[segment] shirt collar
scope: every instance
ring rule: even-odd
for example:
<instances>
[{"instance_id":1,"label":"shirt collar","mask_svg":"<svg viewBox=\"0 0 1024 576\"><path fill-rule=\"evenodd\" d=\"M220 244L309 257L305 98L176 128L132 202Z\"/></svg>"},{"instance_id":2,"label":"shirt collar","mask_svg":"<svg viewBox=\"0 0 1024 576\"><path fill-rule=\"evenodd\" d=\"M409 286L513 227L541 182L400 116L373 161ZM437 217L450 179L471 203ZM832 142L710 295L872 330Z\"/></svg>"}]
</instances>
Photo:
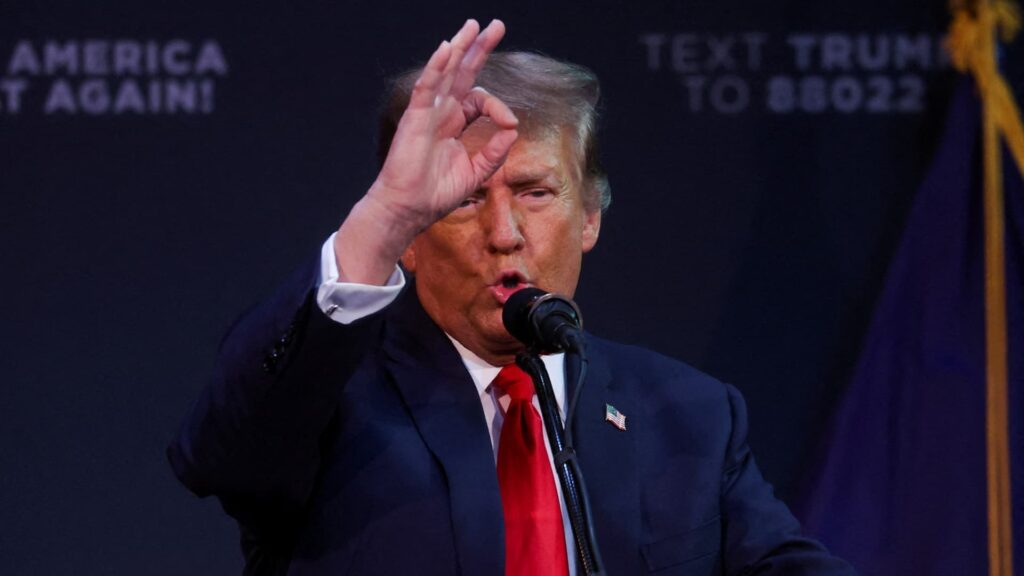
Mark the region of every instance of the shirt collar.
<instances>
[{"instance_id":1,"label":"shirt collar","mask_svg":"<svg viewBox=\"0 0 1024 576\"><path fill-rule=\"evenodd\" d=\"M486 362L455 339L446 333L458 352L477 389L480 396L488 395L488 387L501 370L501 366L494 366ZM565 399L564 368L564 353L542 355L541 359L551 379L555 400L560 408L564 413Z\"/></svg>"}]
</instances>

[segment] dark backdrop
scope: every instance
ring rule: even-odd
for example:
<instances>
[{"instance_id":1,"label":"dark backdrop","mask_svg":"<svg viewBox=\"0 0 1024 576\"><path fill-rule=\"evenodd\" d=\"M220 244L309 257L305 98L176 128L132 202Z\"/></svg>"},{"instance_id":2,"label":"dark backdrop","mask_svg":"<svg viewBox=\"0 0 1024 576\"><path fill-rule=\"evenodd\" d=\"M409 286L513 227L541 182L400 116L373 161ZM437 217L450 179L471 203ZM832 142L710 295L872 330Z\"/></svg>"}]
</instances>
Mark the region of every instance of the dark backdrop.
<instances>
[{"instance_id":1,"label":"dark backdrop","mask_svg":"<svg viewBox=\"0 0 1024 576\"><path fill-rule=\"evenodd\" d=\"M750 403L753 446L764 471L783 497L792 501L851 369L891 252L936 139L953 74L942 57L939 39L948 21L945 1L736 1L592 2L558 6L548 2L385 2L241 3L215 0L146 5L125 0L68 4L22 0L0 5L0 268L2 272L0 417L0 571L12 574L223 574L240 570L236 531L214 500L197 500L175 481L162 453L212 365L219 336L239 311L262 297L326 238L375 176L374 110L387 76L419 61L468 17L505 19L509 30L504 48L534 49L592 67L604 81L603 155L615 196L597 248L586 260L578 298L592 332L673 354L739 387Z\"/></svg>"}]
</instances>

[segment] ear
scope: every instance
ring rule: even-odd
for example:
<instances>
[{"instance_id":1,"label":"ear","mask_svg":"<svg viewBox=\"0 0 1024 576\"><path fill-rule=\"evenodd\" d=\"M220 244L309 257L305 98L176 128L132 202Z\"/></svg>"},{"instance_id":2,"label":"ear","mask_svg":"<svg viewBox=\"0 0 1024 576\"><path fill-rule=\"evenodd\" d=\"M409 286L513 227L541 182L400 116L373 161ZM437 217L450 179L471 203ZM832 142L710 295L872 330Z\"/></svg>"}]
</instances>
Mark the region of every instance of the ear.
<instances>
[{"instance_id":1,"label":"ear","mask_svg":"<svg viewBox=\"0 0 1024 576\"><path fill-rule=\"evenodd\" d=\"M597 209L590 211L585 211L585 218L582 231L582 248L584 253L588 252L593 248L597 241L599 234L601 222L601 209Z\"/></svg>"}]
</instances>

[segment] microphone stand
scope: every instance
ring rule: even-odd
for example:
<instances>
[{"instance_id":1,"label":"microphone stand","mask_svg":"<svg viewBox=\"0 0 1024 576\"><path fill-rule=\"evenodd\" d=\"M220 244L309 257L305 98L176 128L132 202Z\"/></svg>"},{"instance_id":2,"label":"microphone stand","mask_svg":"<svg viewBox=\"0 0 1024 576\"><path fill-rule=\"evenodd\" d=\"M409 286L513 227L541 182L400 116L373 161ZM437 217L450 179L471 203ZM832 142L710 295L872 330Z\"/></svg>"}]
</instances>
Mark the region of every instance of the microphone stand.
<instances>
[{"instance_id":1,"label":"microphone stand","mask_svg":"<svg viewBox=\"0 0 1024 576\"><path fill-rule=\"evenodd\" d=\"M584 575L603 576L602 565L592 522L592 517L583 477L571 441L571 435L567 439L548 375L543 363L535 351L529 350L517 354L516 362L533 380L538 398L542 418L547 434L555 469L558 475L573 534L578 559ZM581 345L566 353L566 362L573 356L585 367L586 361ZM585 372L581 370L575 388L574 399L578 396ZM573 405L567 411L571 419Z\"/></svg>"}]
</instances>

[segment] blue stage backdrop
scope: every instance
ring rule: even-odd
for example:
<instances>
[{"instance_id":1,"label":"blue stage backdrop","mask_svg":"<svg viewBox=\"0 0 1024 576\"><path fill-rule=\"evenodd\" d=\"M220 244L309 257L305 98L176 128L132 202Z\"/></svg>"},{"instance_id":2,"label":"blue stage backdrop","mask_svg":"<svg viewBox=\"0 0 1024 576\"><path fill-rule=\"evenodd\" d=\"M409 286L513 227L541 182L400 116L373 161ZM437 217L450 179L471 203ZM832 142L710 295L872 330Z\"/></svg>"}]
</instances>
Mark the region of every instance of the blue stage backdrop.
<instances>
[{"instance_id":1,"label":"blue stage backdrop","mask_svg":"<svg viewBox=\"0 0 1024 576\"><path fill-rule=\"evenodd\" d=\"M535 50L590 66L604 81L603 156L615 196L596 250L587 257L578 298L591 331L676 356L738 386L750 402L752 443L764 472L787 500L795 501L801 475L851 372L887 267L938 137L954 76L940 45L948 19L946 2L696 0L582 3L569 7L547 2L232 2L217 0L170 3L17 1L0 6L0 152L3 379L0 392L0 572L7 574L226 574L241 568L235 528L212 500L200 501L175 482L163 450L205 380L221 334L238 311L263 297L328 236L375 176L375 112L386 77L421 60L467 17L507 21L507 48Z\"/></svg>"}]
</instances>

